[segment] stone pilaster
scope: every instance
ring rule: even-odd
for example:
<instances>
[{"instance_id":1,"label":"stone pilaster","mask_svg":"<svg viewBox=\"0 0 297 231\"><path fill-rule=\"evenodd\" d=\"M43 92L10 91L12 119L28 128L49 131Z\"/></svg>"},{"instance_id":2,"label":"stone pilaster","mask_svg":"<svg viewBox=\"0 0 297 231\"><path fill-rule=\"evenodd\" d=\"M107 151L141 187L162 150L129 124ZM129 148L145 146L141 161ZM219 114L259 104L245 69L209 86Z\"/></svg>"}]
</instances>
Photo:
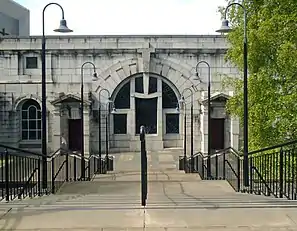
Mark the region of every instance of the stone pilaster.
<instances>
[{"instance_id":1,"label":"stone pilaster","mask_svg":"<svg viewBox=\"0 0 297 231\"><path fill-rule=\"evenodd\" d=\"M237 118L231 118L230 129L231 135L230 139L231 143L231 147L232 147L236 150L240 149L239 148L239 126L240 128L239 123L239 119Z\"/></svg>"},{"instance_id":2,"label":"stone pilaster","mask_svg":"<svg viewBox=\"0 0 297 231\"><path fill-rule=\"evenodd\" d=\"M51 145L53 150L58 150L56 149L60 148L61 142L61 113L60 108L58 105L52 113L52 130L51 128L52 134L52 143ZM66 139L68 140L68 137L63 137ZM67 143L68 145L68 141Z\"/></svg>"}]
</instances>

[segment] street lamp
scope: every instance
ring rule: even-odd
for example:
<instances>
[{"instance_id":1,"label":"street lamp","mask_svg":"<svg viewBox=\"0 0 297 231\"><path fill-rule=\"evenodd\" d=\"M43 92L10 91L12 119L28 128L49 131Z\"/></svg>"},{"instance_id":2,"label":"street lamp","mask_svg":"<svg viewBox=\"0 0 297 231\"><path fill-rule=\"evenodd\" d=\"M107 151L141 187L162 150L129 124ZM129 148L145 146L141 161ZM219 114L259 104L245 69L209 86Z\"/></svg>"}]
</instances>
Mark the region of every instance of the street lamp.
<instances>
[{"instance_id":1,"label":"street lamp","mask_svg":"<svg viewBox=\"0 0 297 231\"><path fill-rule=\"evenodd\" d=\"M109 99L109 100L106 104L107 111L106 120L106 157L105 155L106 159L106 167L108 172L109 168L109 155L108 157L109 153L109 124L110 112L111 114L116 113L116 111L115 107L114 102ZM111 103L113 107L111 113L110 110L110 105Z\"/></svg>"},{"instance_id":2,"label":"street lamp","mask_svg":"<svg viewBox=\"0 0 297 231\"><path fill-rule=\"evenodd\" d=\"M42 80L41 78L42 84L42 147L43 161L42 159L43 165L43 188L46 189L47 187L47 137L46 116L46 58L45 49L46 45L45 30L45 10L46 10L48 6L53 5L59 6L62 12L62 19L60 20L60 24L59 28L54 30L55 32L66 33L72 32L72 30L67 27L67 25L66 21L64 17L64 10L60 4L56 3L48 3L44 8L42 14L42 50L41 54L42 62Z\"/></svg>"},{"instance_id":3,"label":"street lamp","mask_svg":"<svg viewBox=\"0 0 297 231\"><path fill-rule=\"evenodd\" d=\"M194 162L192 161L193 159L194 152L193 148L194 150L193 144L194 146L193 137L193 104L194 98L193 91L190 89L192 88L185 88L182 93L181 95L181 99L179 101L182 105L183 103L185 107L184 108L184 157L186 161L186 145L187 145L186 140L186 107L184 95L185 91L190 91L191 93L191 106L190 110L191 128L190 148L191 162L191 167L190 171L192 172L193 170L193 166ZM185 161L184 161L185 164L187 162Z\"/></svg>"},{"instance_id":4,"label":"street lamp","mask_svg":"<svg viewBox=\"0 0 297 231\"><path fill-rule=\"evenodd\" d=\"M90 62L86 61L88 62L83 63L81 67L81 102L80 104L81 108L80 112L81 116L81 159L81 177L83 181L85 178L85 168L84 149L84 95L83 97L84 89L84 66L88 64L92 65L93 67L94 72L93 75L93 79L91 80L96 80L98 79L96 71L96 67L94 63Z\"/></svg>"},{"instance_id":5,"label":"street lamp","mask_svg":"<svg viewBox=\"0 0 297 231\"><path fill-rule=\"evenodd\" d=\"M226 7L225 12L224 19L222 22L221 28L216 32L227 33L231 31L231 29L229 26L229 22L227 19L227 12L230 7L234 5L238 5L239 6L243 9L244 13L244 31L243 52L244 69L243 88L243 92L244 100L243 98L244 112L244 125L243 129L244 137L244 154L243 166L244 182L244 186L247 187L249 186L249 174L248 153L248 83L247 78L248 68L247 59L248 55L247 46L247 14L246 9L242 4L238 3L231 3Z\"/></svg>"},{"instance_id":6,"label":"street lamp","mask_svg":"<svg viewBox=\"0 0 297 231\"><path fill-rule=\"evenodd\" d=\"M211 176L211 101L211 74L210 74L211 72L209 63L205 61L199 61L196 66L196 76L199 77L198 69L200 64L206 64L208 68L208 105L208 150L207 167L207 178L209 179Z\"/></svg>"},{"instance_id":7,"label":"street lamp","mask_svg":"<svg viewBox=\"0 0 297 231\"><path fill-rule=\"evenodd\" d=\"M103 88L99 91L98 96L98 119L99 117L98 124L99 122L98 129L98 147L99 157L100 161L99 164L100 174L102 169L101 162L102 151L101 138L101 92L106 91L108 95L108 102L112 102L110 98L110 93L108 89Z\"/></svg>"}]
</instances>

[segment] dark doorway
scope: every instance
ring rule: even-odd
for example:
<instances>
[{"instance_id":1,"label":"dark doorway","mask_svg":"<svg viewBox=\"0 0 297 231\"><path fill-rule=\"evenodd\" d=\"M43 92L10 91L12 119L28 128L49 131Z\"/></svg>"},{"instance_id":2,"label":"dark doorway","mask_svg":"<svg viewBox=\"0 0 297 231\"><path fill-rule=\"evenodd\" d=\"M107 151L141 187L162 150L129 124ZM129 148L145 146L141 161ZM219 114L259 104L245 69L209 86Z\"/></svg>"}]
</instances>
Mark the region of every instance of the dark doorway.
<instances>
[{"instance_id":1,"label":"dark doorway","mask_svg":"<svg viewBox=\"0 0 297 231\"><path fill-rule=\"evenodd\" d=\"M135 98L136 118L136 134L139 134L140 126L143 125L146 127L146 133L149 134L156 134L157 132L157 96L156 98L148 99Z\"/></svg>"},{"instance_id":2,"label":"dark doorway","mask_svg":"<svg viewBox=\"0 0 297 231\"><path fill-rule=\"evenodd\" d=\"M224 149L224 138L225 134L224 133L225 129L224 128L225 120L223 117L222 119L212 118L211 121L211 149L220 150L220 149Z\"/></svg>"},{"instance_id":3,"label":"dark doorway","mask_svg":"<svg viewBox=\"0 0 297 231\"><path fill-rule=\"evenodd\" d=\"M82 149L82 145L81 140L82 136L81 129L81 124L82 120L80 119L69 119L68 121L68 125L69 143L69 149L72 151L81 151Z\"/></svg>"}]
</instances>

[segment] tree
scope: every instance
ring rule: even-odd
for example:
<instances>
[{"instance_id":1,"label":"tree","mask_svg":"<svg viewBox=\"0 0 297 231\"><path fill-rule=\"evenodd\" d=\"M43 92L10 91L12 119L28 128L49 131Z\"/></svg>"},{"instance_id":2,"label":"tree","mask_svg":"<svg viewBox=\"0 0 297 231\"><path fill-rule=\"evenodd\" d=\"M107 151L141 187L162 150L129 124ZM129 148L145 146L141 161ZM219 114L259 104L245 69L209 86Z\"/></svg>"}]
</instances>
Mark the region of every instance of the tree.
<instances>
[{"instance_id":1,"label":"tree","mask_svg":"<svg viewBox=\"0 0 297 231\"><path fill-rule=\"evenodd\" d=\"M273 145L297 138L297 32L297 7L296 0L245 0L244 3L247 11L248 45L248 86L249 130L249 149L253 150ZM234 30L227 35L227 40L230 44L230 48L227 53L226 59L235 65L241 72L243 69L243 12L241 8L234 6L229 9L228 18ZM227 103L227 110L231 115L239 117L242 127L243 117L243 83L242 78L232 79L228 77L224 79L224 85L232 86L234 90L234 95ZM225 12L222 7L221 12Z\"/></svg>"}]
</instances>

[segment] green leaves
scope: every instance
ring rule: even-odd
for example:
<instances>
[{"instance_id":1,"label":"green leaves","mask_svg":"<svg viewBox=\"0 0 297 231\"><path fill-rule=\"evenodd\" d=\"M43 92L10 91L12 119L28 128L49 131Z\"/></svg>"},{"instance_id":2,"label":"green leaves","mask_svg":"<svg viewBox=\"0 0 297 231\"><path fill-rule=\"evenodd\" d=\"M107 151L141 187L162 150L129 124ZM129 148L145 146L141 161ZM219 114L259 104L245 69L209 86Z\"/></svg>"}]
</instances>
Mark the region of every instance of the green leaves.
<instances>
[{"instance_id":1,"label":"green leaves","mask_svg":"<svg viewBox=\"0 0 297 231\"><path fill-rule=\"evenodd\" d=\"M245 5L247 10L248 34L248 69L249 75L248 79L249 135L249 146L250 150L272 145L291 139L297 139L297 33L297 5L295 0L245 0ZM242 71L243 69L243 14L241 10L237 10L234 6L228 15L229 19L235 27L233 31L226 36L231 45L226 57ZM231 79L227 77L223 82L234 87L234 96L227 102L227 109L231 115L239 116L242 123L243 119L243 84L241 79Z\"/></svg>"}]
</instances>

